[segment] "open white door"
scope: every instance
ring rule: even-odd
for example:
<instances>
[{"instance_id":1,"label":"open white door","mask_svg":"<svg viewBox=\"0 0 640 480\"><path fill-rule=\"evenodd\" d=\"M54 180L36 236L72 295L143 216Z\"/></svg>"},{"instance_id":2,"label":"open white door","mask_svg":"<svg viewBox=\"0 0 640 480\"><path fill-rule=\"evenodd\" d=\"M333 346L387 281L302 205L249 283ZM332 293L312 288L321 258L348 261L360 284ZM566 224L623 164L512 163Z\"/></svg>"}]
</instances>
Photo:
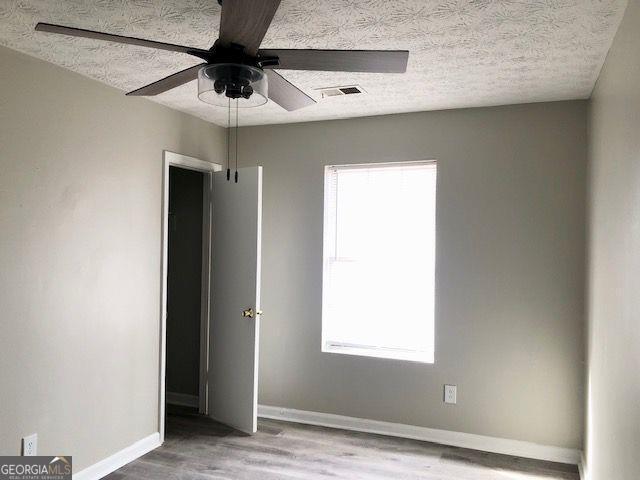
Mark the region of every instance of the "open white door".
<instances>
[{"instance_id":1,"label":"open white door","mask_svg":"<svg viewBox=\"0 0 640 480\"><path fill-rule=\"evenodd\" d=\"M212 270L213 275L212 290L208 394L209 414L214 419L247 433L254 433L257 429L258 349L259 329L261 223L262 168L258 167L239 168L239 183L226 180L226 172L214 172L213 191Z\"/></svg>"}]
</instances>

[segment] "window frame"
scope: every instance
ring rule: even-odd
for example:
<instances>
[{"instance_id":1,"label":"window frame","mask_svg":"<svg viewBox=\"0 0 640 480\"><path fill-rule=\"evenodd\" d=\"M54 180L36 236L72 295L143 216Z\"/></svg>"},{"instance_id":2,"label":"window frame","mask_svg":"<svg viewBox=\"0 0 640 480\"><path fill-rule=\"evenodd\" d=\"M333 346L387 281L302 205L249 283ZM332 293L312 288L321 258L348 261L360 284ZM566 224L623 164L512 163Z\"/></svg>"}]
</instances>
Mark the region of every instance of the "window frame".
<instances>
[{"instance_id":1,"label":"window frame","mask_svg":"<svg viewBox=\"0 0 640 480\"><path fill-rule=\"evenodd\" d=\"M436 347L435 294L436 285L435 278L437 266L437 219L438 163L436 159L426 160L390 162L382 162L324 165L323 224L322 280L321 329L321 352L326 353L347 355L426 364L434 364ZM331 341L326 336L328 319L325 314L327 301L328 262L336 259L329 257L329 243L335 240L336 235L330 238L328 228L334 233L335 225L331 225L334 213L327 207L334 202L337 209L337 202L330 200L329 195L332 191L329 185L332 170L340 169L342 170L409 166L413 165L435 166L436 171L435 202L434 237L434 302L432 347L431 351L400 349L388 347L362 345Z\"/></svg>"}]
</instances>

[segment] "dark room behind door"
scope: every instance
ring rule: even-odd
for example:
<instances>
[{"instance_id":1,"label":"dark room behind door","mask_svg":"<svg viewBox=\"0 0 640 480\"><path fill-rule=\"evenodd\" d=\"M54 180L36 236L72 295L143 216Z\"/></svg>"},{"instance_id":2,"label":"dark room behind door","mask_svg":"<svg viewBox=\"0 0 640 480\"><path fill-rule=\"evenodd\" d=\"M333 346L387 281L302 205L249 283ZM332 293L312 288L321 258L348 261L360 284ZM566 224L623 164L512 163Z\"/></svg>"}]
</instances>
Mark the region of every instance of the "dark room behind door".
<instances>
[{"instance_id":1,"label":"dark room behind door","mask_svg":"<svg viewBox=\"0 0 640 480\"><path fill-rule=\"evenodd\" d=\"M200 338L203 226L203 173L171 166L169 174L168 261L167 302L167 346L166 381L167 403L173 403L188 400L197 401L199 390Z\"/></svg>"}]
</instances>

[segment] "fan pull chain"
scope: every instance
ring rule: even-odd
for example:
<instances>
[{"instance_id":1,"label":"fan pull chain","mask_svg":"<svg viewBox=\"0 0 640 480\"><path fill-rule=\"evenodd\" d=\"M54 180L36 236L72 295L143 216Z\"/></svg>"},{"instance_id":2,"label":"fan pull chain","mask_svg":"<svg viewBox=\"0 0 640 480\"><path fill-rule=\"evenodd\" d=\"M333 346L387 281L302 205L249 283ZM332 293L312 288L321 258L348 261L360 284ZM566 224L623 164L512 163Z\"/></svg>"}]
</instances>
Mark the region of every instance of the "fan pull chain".
<instances>
[{"instance_id":1,"label":"fan pull chain","mask_svg":"<svg viewBox=\"0 0 640 480\"><path fill-rule=\"evenodd\" d=\"M238 137L239 133L238 114L238 99L236 99L236 119L235 140L235 183L238 183Z\"/></svg>"},{"instance_id":2,"label":"fan pull chain","mask_svg":"<svg viewBox=\"0 0 640 480\"><path fill-rule=\"evenodd\" d=\"M230 101L231 99L229 97L228 103L228 107L227 140L227 167L226 176L228 182L230 179L230 139L231 117L231 105Z\"/></svg>"}]
</instances>

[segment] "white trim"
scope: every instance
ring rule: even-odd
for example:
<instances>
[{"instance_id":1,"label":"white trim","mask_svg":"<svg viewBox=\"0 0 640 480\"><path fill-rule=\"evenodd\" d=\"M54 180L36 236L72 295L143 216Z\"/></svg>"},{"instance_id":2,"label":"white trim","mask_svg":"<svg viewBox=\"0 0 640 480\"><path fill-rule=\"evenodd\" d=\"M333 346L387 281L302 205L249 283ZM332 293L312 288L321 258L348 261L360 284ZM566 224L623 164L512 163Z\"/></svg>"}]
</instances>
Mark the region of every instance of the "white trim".
<instances>
[{"instance_id":1,"label":"white trim","mask_svg":"<svg viewBox=\"0 0 640 480\"><path fill-rule=\"evenodd\" d=\"M169 197L169 169L171 165L207 173L210 178L212 172L223 170L221 164L207 162L196 158L164 150L163 155L163 161L161 221L162 228L161 245L161 274L160 317L160 334L159 339L160 347L159 362L158 427L161 444L164 440L165 424L165 397L166 349L166 312L167 290L168 246L168 219ZM210 244L211 197L210 189L205 192L208 196L207 202L210 210L203 212L203 230L208 229L209 243ZM201 298L206 304L202 310L206 310L206 317L203 313L201 319L201 332L204 327L208 330L209 296L202 293ZM208 366L208 334L203 343L201 340L200 365ZM206 378L207 372L201 368L199 375L200 380L199 391L206 390ZM207 255L207 259L203 258L203 266L207 261L209 272L205 279L210 279L210 259ZM206 408L206 398L200 398L199 409Z\"/></svg>"},{"instance_id":2,"label":"white trim","mask_svg":"<svg viewBox=\"0 0 640 480\"><path fill-rule=\"evenodd\" d=\"M428 160L418 160L383 162L357 163L347 164L336 164L326 165L325 168L332 169L340 169L344 170L348 169L377 168L394 168L400 166L415 166L432 165L437 166L439 160L433 159Z\"/></svg>"},{"instance_id":3,"label":"white trim","mask_svg":"<svg viewBox=\"0 0 640 480\"><path fill-rule=\"evenodd\" d=\"M384 359L399 360L403 361L427 364L434 364L434 358L433 351L428 352L415 350L397 349L385 347L350 344L328 340L324 343L321 351L324 353L332 353L356 356L370 357Z\"/></svg>"},{"instance_id":4,"label":"white trim","mask_svg":"<svg viewBox=\"0 0 640 480\"><path fill-rule=\"evenodd\" d=\"M262 217L263 211L262 207L263 193L263 167L257 164L257 212L256 216L257 222L256 233L256 275L255 300L256 312L261 312L261 302L262 248ZM254 371L253 398L252 412L253 416L253 434L257 431L259 385L259 353L261 320L262 314L255 315Z\"/></svg>"},{"instance_id":5,"label":"white trim","mask_svg":"<svg viewBox=\"0 0 640 480\"><path fill-rule=\"evenodd\" d=\"M258 410L259 417L361 432L406 438L471 449L520 457L578 465L581 453L577 450L508 439L401 424L323 413L306 411L263 405L259 405Z\"/></svg>"},{"instance_id":6,"label":"white trim","mask_svg":"<svg viewBox=\"0 0 640 480\"><path fill-rule=\"evenodd\" d=\"M209 172L217 172L222 170L222 165L217 163L210 162L166 150L163 150L163 158L166 166L167 162L171 165L178 166L182 168L198 171Z\"/></svg>"},{"instance_id":7,"label":"white trim","mask_svg":"<svg viewBox=\"0 0 640 480\"><path fill-rule=\"evenodd\" d=\"M174 405L189 407L199 408L199 396L175 392L166 392L166 403Z\"/></svg>"},{"instance_id":8,"label":"white trim","mask_svg":"<svg viewBox=\"0 0 640 480\"><path fill-rule=\"evenodd\" d=\"M213 175L209 174L203 174L203 210L202 233L202 256L201 285L201 304L200 337L199 379L198 392L198 400L197 407L200 414L208 414L208 376L209 354L209 325L211 296L212 270L211 260L212 224L213 207L212 203L213 195Z\"/></svg>"},{"instance_id":9,"label":"white trim","mask_svg":"<svg viewBox=\"0 0 640 480\"><path fill-rule=\"evenodd\" d=\"M146 437L102 460L72 475L73 480L97 480L106 476L138 458L153 450L161 445L159 432L156 432Z\"/></svg>"},{"instance_id":10,"label":"white trim","mask_svg":"<svg viewBox=\"0 0 640 480\"><path fill-rule=\"evenodd\" d=\"M588 465L584 451L581 455L580 461L578 465L579 472L580 478L582 480L590 480Z\"/></svg>"}]
</instances>

